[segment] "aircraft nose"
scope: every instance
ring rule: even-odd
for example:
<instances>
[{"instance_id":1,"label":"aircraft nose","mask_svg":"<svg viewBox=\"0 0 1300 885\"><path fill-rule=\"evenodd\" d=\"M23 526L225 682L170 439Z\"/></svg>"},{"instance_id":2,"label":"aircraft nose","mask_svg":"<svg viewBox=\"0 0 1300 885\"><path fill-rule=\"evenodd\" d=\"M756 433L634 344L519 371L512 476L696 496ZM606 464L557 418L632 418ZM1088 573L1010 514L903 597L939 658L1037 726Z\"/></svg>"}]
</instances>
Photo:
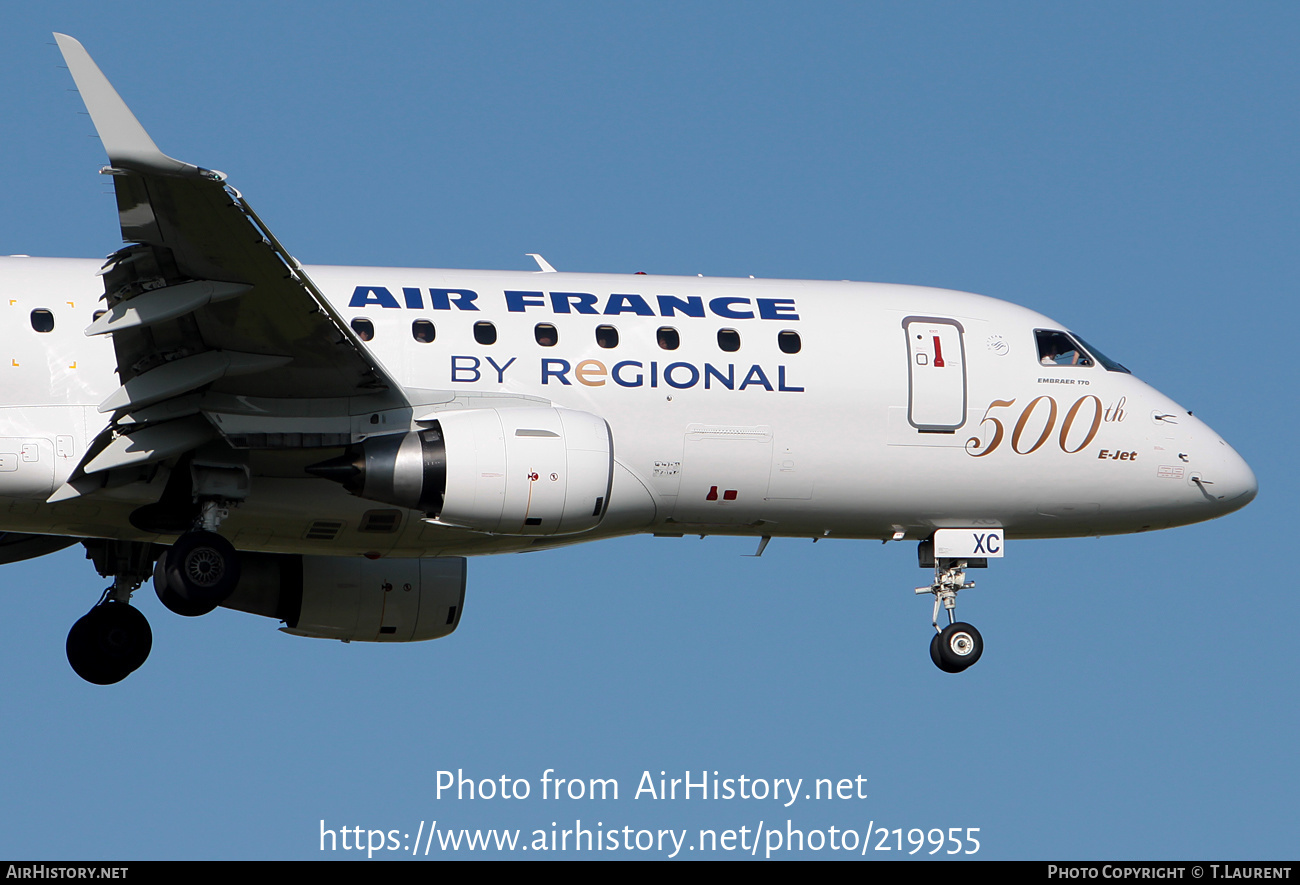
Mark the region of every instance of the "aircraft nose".
<instances>
[{"instance_id":1,"label":"aircraft nose","mask_svg":"<svg viewBox=\"0 0 1300 885\"><path fill-rule=\"evenodd\" d=\"M1202 487L1226 513L1240 509L1254 499L1258 491L1258 483L1255 474L1242 457L1223 440L1217 440L1218 456L1203 478L1205 483Z\"/></svg>"}]
</instances>

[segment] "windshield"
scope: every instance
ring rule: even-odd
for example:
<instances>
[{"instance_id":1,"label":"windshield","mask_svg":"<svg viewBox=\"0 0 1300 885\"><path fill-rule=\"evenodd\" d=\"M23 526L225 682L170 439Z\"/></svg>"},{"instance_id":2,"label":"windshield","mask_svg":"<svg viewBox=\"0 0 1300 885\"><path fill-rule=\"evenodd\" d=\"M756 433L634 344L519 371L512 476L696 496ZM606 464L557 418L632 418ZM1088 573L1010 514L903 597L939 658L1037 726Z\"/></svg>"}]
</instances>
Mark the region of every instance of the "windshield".
<instances>
[{"instance_id":1,"label":"windshield","mask_svg":"<svg viewBox=\"0 0 1300 885\"><path fill-rule=\"evenodd\" d=\"M1075 335L1076 340L1107 370L1129 374L1131 374L1130 370L1121 364L1105 355L1095 347L1087 342L1079 336Z\"/></svg>"},{"instance_id":2,"label":"windshield","mask_svg":"<svg viewBox=\"0 0 1300 885\"><path fill-rule=\"evenodd\" d=\"M1034 332L1040 364L1046 366L1093 366L1093 361L1071 337L1062 331L1039 329Z\"/></svg>"},{"instance_id":3,"label":"windshield","mask_svg":"<svg viewBox=\"0 0 1300 885\"><path fill-rule=\"evenodd\" d=\"M1059 366L1090 367L1099 363L1107 370L1128 374L1132 374L1125 366L1108 357L1078 336L1060 330L1036 329L1034 333L1037 352L1040 364L1046 366Z\"/></svg>"}]
</instances>

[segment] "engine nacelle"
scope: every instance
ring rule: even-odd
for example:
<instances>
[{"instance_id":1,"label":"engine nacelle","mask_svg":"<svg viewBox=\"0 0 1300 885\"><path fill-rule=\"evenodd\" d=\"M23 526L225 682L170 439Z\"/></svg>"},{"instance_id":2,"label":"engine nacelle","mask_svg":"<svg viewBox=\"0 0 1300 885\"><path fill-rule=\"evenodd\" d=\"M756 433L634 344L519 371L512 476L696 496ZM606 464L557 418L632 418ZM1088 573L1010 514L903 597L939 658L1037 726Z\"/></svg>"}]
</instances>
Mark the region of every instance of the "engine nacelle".
<instances>
[{"instance_id":1,"label":"engine nacelle","mask_svg":"<svg viewBox=\"0 0 1300 885\"><path fill-rule=\"evenodd\" d=\"M444 524L497 534L520 535L560 535L584 532L598 525L607 510L613 473L613 442L606 421L589 413L556 408L472 409L440 415L428 430L372 438L337 459L308 467L312 473L340 482L352 495L423 511Z\"/></svg>"},{"instance_id":2,"label":"engine nacelle","mask_svg":"<svg viewBox=\"0 0 1300 885\"><path fill-rule=\"evenodd\" d=\"M430 640L451 634L456 628L462 614L466 579L466 559L459 557L371 560L359 557L335 557L242 553L240 584L221 606L285 621L284 631L296 635L352 641L402 642Z\"/></svg>"}]
</instances>

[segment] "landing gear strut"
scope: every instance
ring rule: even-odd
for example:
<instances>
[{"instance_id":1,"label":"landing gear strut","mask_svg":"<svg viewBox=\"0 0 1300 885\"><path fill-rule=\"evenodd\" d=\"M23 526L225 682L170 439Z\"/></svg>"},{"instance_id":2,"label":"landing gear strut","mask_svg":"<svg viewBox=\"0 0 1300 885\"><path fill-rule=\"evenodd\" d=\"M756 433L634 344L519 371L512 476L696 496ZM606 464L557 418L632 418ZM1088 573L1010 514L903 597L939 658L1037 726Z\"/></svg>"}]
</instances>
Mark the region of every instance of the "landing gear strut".
<instances>
[{"instance_id":1,"label":"landing gear strut","mask_svg":"<svg viewBox=\"0 0 1300 885\"><path fill-rule=\"evenodd\" d=\"M936 632L930 643L930 654L933 662L941 670L951 673L961 672L978 661L983 652L983 641L979 632L972 625L955 620L956 597L959 590L973 588L975 583L966 581L965 570L968 566L967 560L935 559L935 579L931 586L915 588L916 595L932 594L935 598L932 622ZM944 629L938 626L940 606L947 611L949 623Z\"/></svg>"}]
</instances>

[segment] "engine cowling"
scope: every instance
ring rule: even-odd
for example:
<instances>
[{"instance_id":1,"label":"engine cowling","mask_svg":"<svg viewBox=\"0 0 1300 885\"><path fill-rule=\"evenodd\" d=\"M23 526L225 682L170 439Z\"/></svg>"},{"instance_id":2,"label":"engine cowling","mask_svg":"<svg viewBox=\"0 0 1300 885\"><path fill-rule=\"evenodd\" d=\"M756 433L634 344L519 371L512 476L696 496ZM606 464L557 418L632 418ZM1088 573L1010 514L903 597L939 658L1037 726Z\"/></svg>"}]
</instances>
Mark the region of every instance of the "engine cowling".
<instances>
[{"instance_id":1,"label":"engine cowling","mask_svg":"<svg viewBox=\"0 0 1300 885\"><path fill-rule=\"evenodd\" d=\"M342 457L307 468L314 474L340 482L351 494L422 511L444 524L498 534L521 535L560 535L584 532L598 525L607 510L613 472L613 441L607 422L591 413L556 408L472 409L441 415L427 430L377 437L349 449Z\"/></svg>"},{"instance_id":2,"label":"engine cowling","mask_svg":"<svg viewBox=\"0 0 1300 885\"><path fill-rule=\"evenodd\" d=\"M243 553L240 583L221 606L285 621L284 631L295 635L351 641L401 642L430 640L449 635L457 628L463 609L467 562L461 557L368 560L360 557L333 557Z\"/></svg>"}]
</instances>

